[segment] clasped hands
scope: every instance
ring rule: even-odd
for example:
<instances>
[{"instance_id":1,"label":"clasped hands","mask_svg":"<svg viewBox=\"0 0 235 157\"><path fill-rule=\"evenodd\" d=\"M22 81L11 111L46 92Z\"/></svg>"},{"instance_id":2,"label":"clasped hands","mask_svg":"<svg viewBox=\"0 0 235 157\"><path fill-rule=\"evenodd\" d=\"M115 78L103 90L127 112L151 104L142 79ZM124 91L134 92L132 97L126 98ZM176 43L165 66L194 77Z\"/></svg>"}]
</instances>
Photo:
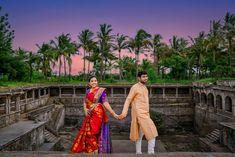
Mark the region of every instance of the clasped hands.
<instances>
[{"instance_id":1,"label":"clasped hands","mask_svg":"<svg viewBox=\"0 0 235 157\"><path fill-rule=\"evenodd\" d=\"M115 113L114 112L113 117L118 120L123 120L126 116L123 114L118 115Z\"/></svg>"}]
</instances>

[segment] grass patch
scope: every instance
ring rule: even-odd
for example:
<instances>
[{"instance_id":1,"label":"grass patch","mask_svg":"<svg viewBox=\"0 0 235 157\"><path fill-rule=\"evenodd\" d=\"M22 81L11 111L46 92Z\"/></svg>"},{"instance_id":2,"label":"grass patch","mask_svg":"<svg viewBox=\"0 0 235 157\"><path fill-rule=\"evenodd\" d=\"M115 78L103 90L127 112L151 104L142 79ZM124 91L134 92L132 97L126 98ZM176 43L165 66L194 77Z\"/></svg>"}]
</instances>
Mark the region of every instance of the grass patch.
<instances>
[{"instance_id":1,"label":"grass patch","mask_svg":"<svg viewBox=\"0 0 235 157\"><path fill-rule=\"evenodd\" d=\"M213 83L219 80L235 80L235 78L228 77L225 77L221 78L207 78L194 81L194 82L207 83Z\"/></svg>"},{"instance_id":2,"label":"grass patch","mask_svg":"<svg viewBox=\"0 0 235 157\"><path fill-rule=\"evenodd\" d=\"M65 79L58 80L58 79L45 80L41 79L42 80L34 80L31 82L26 82L10 81L6 81L0 80L0 90L4 90L8 89L26 87L33 86L52 85L64 84L85 85L87 84L87 81L76 80L72 79L71 80ZM235 78L223 77L225 78L214 79L216 78L207 78L199 80L183 80L165 79L158 79L153 83L148 82L149 85L158 84L158 85L167 84L180 84L187 85L194 83L192 82L209 83L213 83L218 80L235 80ZM123 80L119 81L120 80L104 80L99 82L102 85L120 85L133 84L137 82L135 81L127 81Z\"/></svg>"}]
</instances>

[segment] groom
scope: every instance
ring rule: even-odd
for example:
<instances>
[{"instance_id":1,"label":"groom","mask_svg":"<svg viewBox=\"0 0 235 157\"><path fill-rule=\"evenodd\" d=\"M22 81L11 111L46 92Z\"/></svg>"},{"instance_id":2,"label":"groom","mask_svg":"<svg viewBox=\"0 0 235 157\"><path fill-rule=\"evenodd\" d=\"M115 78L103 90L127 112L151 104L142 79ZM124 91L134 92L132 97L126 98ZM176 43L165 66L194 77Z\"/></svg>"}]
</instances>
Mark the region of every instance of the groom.
<instances>
[{"instance_id":1,"label":"groom","mask_svg":"<svg viewBox=\"0 0 235 157\"><path fill-rule=\"evenodd\" d=\"M139 82L132 86L128 95L125 102L122 112L119 116L120 120L124 119L127 115L130 103L132 107L131 112L132 119L131 122L130 139L136 142L136 154L142 154L141 150L141 146L143 135L145 135L145 136L148 141L148 154L154 154L155 141L155 137L158 136L158 133L155 125L151 119L150 117L149 110L149 103L148 90L146 86L146 83L148 79L147 72L141 70L138 74L138 80Z\"/></svg>"}]
</instances>

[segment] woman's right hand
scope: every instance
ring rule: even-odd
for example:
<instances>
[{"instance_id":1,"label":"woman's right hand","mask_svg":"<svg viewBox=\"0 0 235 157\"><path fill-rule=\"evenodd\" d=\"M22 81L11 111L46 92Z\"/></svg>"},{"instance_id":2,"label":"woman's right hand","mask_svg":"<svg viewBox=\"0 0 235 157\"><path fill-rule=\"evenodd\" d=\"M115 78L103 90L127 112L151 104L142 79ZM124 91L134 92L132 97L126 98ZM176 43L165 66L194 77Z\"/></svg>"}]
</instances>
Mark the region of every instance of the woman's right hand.
<instances>
[{"instance_id":1,"label":"woman's right hand","mask_svg":"<svg viewBox=\"0 0 235 157\"><path fill-rule=\"evenodd\" d=\"M84 113L85 113L85 117L90 115L90 113L87 109Z\"/></svg>"},{"instance_id":2,"label":"woman's right hand","mask_svg":"<svg viewBox=\"0 0 235 157\"><path fill-rule=\"evenodd\" d=\"M113 117L118 120L119 120L119 116L115 113L114 112Z\"/></svg>"}]
</instances>

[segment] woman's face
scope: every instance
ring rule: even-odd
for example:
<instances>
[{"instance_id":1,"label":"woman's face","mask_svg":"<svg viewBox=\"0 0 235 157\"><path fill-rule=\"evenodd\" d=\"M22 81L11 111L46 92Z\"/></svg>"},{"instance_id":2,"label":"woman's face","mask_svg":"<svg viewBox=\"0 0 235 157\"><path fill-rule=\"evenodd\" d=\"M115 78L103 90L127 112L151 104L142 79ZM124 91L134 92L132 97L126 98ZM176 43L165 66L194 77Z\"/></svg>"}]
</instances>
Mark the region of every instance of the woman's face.
<instances>
[{"instance_id":1,"label":"woman's face","mask_svg":"<svg viewBox=\"0 0 235 157\"><path fill-rule=\"evenodd\" d=\"M92 88L94 88L98 86L98 82L96 78L95 77L91 78L91 79L89 83Z\"/></svg>"}]
</instances>

